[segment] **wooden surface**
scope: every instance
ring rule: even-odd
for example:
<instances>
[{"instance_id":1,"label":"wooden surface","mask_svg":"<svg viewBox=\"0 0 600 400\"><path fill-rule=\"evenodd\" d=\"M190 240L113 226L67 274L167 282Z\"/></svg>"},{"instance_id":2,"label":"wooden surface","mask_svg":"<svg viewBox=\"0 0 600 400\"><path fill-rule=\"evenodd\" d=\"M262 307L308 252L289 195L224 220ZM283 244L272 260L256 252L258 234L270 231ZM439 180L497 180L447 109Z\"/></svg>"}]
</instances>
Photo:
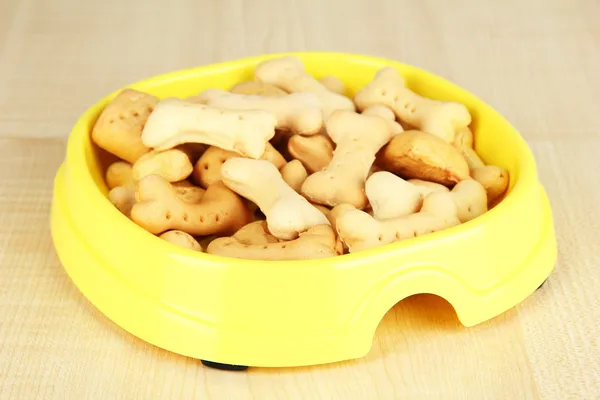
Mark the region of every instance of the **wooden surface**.
<instances>
[{"instance_id":1,"label":"wooden surface","mask_svg":"<svg viewBox=\"0 0 600 400\"><path fill-rule=\"evenodd\" d=\"M178 398L243 399L600 399L600 210L600 157L600 29L598 0L416 1L220 0L142 1L0 0L0 399L174 399ZM317 367L293 369L254 369L246 373L229 373L206 369L197 362L148 345L118 328L86 301L67 277L54 253L49 233L48 216L54 174L63 157L67 135L77 116L100 97L132 81L181 68L264 53L290 50L334 50L378 55L414 64L449 78L480 96L512 121L530 144L539 164L539 172L553 206L559 246L558 264L545 287L519 306L487 323L468 329L460 326L450 306L436 297L418 296L401 302L386 315L377 332L371 352L364 359Z\"/></svg>"}]
</instances>

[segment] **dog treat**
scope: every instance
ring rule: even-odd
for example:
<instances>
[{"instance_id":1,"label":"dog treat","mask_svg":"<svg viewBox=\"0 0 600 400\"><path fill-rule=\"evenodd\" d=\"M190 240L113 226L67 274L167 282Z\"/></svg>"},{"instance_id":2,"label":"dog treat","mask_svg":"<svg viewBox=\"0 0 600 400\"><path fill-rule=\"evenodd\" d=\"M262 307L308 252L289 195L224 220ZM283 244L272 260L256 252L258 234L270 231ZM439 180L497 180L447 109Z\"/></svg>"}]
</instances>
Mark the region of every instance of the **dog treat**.
<instances>
[{"instance_id":1,"label":"dog treat","mask_svg":"<svg viewBox=\"0 0 600 400\"><path fill-rule=\"evenodd\" d=\"M348 204L341 204L331 209L325 208L330 211L326 215L331 224L332 228L336 234L338 243L337 245L337 249L339 252L339 254L347 254L349 251L348 247L343 241L341 237L338 233L336 226L336 219L348 210L354 209L356 208ZM324 207L323 205L319 207Z\"/></svg>"},{"instance_id":2,"label":"dog treat","mask_svg":"<svg viewBox=\"0 0 600 400\"><path fill-rule=\"evenodd\" d=\"M460 222L463 223L475 218L485 213L488 209L487 195L483 186L475 180L471 179L467 179L460 182L455 185L451 192L451 195L457 207L457 216Z\"/></svg>"},{"instance_id":3,"label":"dog treat","mask_svg":"<svg viewBox=\"0 0 600 400\"><path fill-rule=\"evenodd\" d=\"M507 171L500 167L492 165L489 165L471 170L471 174L472 178L480 183L486 189L488 204L491 204L505 192L509 182L509 176Z\"/></svg>"},{"instance_id":4,"label":"dog treat","mask_svg":"<svg viewBox=\"0 0 600 400\"><path fill-rule=\"evenodd\" d=\"M275 135L276 117L266 111L260 110L241 110L235 111L222 109L173 98L169 98L159 102L147 121L142 133L142 141L146 146L161 150L172 148L184 143L200 143L216 146L236 153L243 156L258 159L265 151L266 143Z\"/></svg>"},{"instance_id":5,"label":"dog treat","mask_svg":"<svg viewBox=\"0 0 600 400\"><path fill-rule=\"evenodd\" d=\"M190 182L186 180L181 181L172 183L173 188L181 200L187 203L194 204L200 203L206 191L206 190L200 187L194 185Z\"/></svg>"},{"instance_id":6,"label":"dog treat","mask_svg":"<svg viewBox=\"0 0 600 400\"><path fill-rule=\"evenodd\" d=\"M221 168L224 162L233 157L240 157L236 153L219 148L212 145L202 156L195 165L193 173L193 177L194 181L203 187L206 188L215 183L221 181ZM265 147L265 151L260 159L266 160L272 163L279 169L283 167L286 163L285 158L268 142Z\"/></svg>"},{"instance_id":7,"label":"dog treat","mask_svg":"<svg viewBox=\"0 0 600 400\"><path fill-rule=\"evenodd\" d=\"M379 166L406 179L416 178L451 186L460 181L469 178L469 168L464 158L455 147L432 134L414 130L405 132L394 137L383 149L379 154L377 162Z\"/></svg>"},{"instance_id":8,"label":"dog treat","mask_svg":"<svg viewBox=\"0 0 600 400\"><path fill-rule=\"evenodd\" d=\"M151 233L159 234L171 229L180 230L192 235L227 235L233 233L243 226L250 222L251 216L242 199L223 184L219 182L209 187L200 202L196 204L186 203L177 196L177 192L168 181L157 175L149 175L138 182L136 197L137 201L131 211L132 220Z\"/></svg>"},{"instance_id":9,"label":"dog treat","mask_svg":"<svg viewBox=\"0 0 600 400\"><path fill-rule=\"evenodd\" d=\"M450 193L436 192L425 197L422 208L419 212L407 216L383 220L378 220L363 211L341 205L347 208L336 212L335 207L333 212L338 214L336 220L337 231L344 243L348 246L350 253L369 249L397 241L423 235L461 224L457 217L457 208Z\"/></svg>"},{"instance_id":10,"label":"dog treat","mask_svg":"<svg viewBox=\"0 0 600 400\"><path fill-rule=\"evenodd\" d=\"M335 232L334 221L332 214L332 209L322 205L314 203L311 203L311 205L323 213L329 221Z\"/></svg>"},{"instance_id":11,"label":"dog treat","mask_svg":"<svg viewBox=\"0 0 600 400\"><path fill-rule=\"evenodd\" d=\"M318 134L310 137L296 136L291 137L288 142L288 151L293 158L299 160L310 174L320 171L330 163L333 157L334 146L331 140L328 136Z\"/></svg>"},{"instance_id":12,"label":"dog treat","mask_svg":"<svg viewBox=\"0 0 600 400\"><path fill-rule=\"evenodd\" d=\"M485 165L473 148L473 135L470 128L466 127L457 131L453 144L459 151L465 159L470 169L479 168Z\"/></svg>"},{"instance_id":13,"label":"dog treat","mask_svg":"<svg viewBox=\"0 0 600 400\"><path fill-rule=\"evenodd\" d=\"M281 241L271 234L268 229L267 222L264 220L257 220L259 221L252 222L246 225L237 231L234 236L238 242L244 245L264 245L272 243L278 243Z\"/></svg>"},{"instance_id":14,"label":"dog treat","mask_svg":"<svg viewBox=\"0 0 600 400\"><path fill-rule=\"evenodd\" d=\"M441 184L418 179L409 179L407 182L411 183L421 194L423 198L429 194L435 192L449 192L450 190L445 186Z\"/></svg>"},{"instance_id":15,"label":"dog treat","mask_svg":"<svg viewBox=\"0 0 600 400\"><path fill-rule=\"evenodd\" d=\"M133 180L138 181L146 176L154 174L161 176L170 182L176 182L186 179L193 172L193 166L187 153L179 149L175 148L164 151L152 151L144 155L137 160L133 166L132 171Z\"/></svg>"},{"instance_id":16,"label":"dog treat","mask_svg":"<svg viewBox=\"0 0 600 400\"><path fill-rule=\"evenodd\" d=\"M465 160L470 170L484 167L485 165L475 150L469 147L462 146L457 148Z\"/></svg>"},{"instance_id":17,"label":"dog treat","mask_svg":"<svg viewBox=\"0 0 600 400\"><path fill-rule=\"evenodd\" d=\"M260 96L271 97L284 96L288 94L287 92L273 85L257 81L247 81L234 85L230 90L231 93L241 94L248 95L256 95Z\"/></svg>"},{"instance_id":18,"label":"dog treat","mask_svg":"<svg viewBox=\"0 0 600 400\"><path fill-rule=\"evenodd\" d=\"M134 187L130 186L118 186L111 189L108 194L108 198L111 203L122 213L128 217L130 217L132 208L136 201L135 196L135 191Z\"/></svg>"},{"instance_id":19,"label":"dog treat","mask_svg":"<svg viewBox=\"0 0 600 400\"><path fill-rule=\"evenodd\" d=\"M414 185L391 173L386 171L382 171L374 174L366 180L365 191L373 212L375 218L380 220L401 217L415 213L421 208L423 197L420 190Z\"/></svg>"},{"instance_id":20,"label":"dog treat","mask_svg":"<svg viewBox=\"0 0 600 400\"><path fill-rule=\"evenodd\" d=\"M283 96L271 97L237 94L218 89L206 89L197 96L198 101L212 107L233 110L264 110L274 115L277 119L276 129L303 135L312 135L318 133L323 125L323 120L320 100L315 93L294 93Z\"/></svg>"},{"instance_id":21,"label":"dog treat","mask_svg":"<svg viewBox=\"0 0 600 400\"><path fill-rule=\"evenodd\" d=\"M202 252L203 251L202 247L194 237L190 235L185 232L178 230L170 230L160 235L159 237L164 240L173 244L186 248Z\"/></svg>"},{"instance_id":22,"label":"dog treat","mask_svg":"<svg viewBox=\"0 0 600 400\"><path fill-rule=\"evenodd\" d=\"M257 204L266 217L269 230L271 234L280 239L288 240L295 239L299 233L303 232L314 226L329 223L326 217L303 197L286 184L277 168L270 162L263 160L254 160L240 157L228 159L223 165L221 171L223 182L235 192Z\"/></svg>"},{"instance_id":23,"label":"dog treat","mask_svg":"<svg viewBox=\"0 0 600 400\"><path fill-rule=\"evenodd\" d=\"M304 65L300 59L294 56L287 56L264 61L257 66L255 70L255 76L258 81L275 85L289 92L308 92L316 94L319 98L323 107L323 115L326 120L334 110L355 110L354 103L349 98L329 90L311 75L305 71Z\"/></svg>"},{"instance_id":24,"label":"dog treat","mask_svg":"<svg viewBox=\"0 0 600 400\"><path fill-rule=\"evenodd\" d=\"M211 242L221 236L213 235L209 235L207 236L197 237L196 239L204 251L206 251L206 250Z\"/></svg>"},{"instance_id":25,"label":"dog treat","mask_svg":"<svg viewBox=\"0 0 600 400\"><path fill-rule=\"evenodd\" d=\"M388 125L388 130L389 128L393 135L396 135L404 131L403 127L398 123L396 122L394 113L387 107L382 105L375 105L368 107L362 111L361 115L369 115L378 116L384 119Z\"/></svg>"},{"instance_id":26,"label":"dog treat","mask_svg":"<svg viewBox=\"0 0 600 400\"><path fill-rule=\"evenodd\" d=\"M411 125L422 131L436 135L449 143L453 142L457 131L468 126L471 122L471 115L465 106L459 103L439 101L423 97L406 88L404 80L398 71L391 67L384 67L377 72L373 80L359 91L354 98L355 103L360 111L372 105L381 104L387 106L393 111L398 119Z\"/></svg>"},{"instance_id":27,"label":"dog treat","mask_svg":"<svg viewBox=\"0 0 600 400\"><path fill-rule=\"evenodd\" d=\"M116 161L110 165L107 169L106 174L106 182L109 189L112 189L119 186L135 187L135 182L133 179L132 170L132 166L130 163L123 161Z\"/></svg>"},{"instance_id":28,"label":"dog treat","mask_svg":"<svg viewBox=\"0 0 600 400\"><path fill-rule=\"evenodd\" d=\"M302 163L298 160L292 160L280 169L281 174L284 181L293 189L297 192L300 192L302 184L308 176L308 174L305 168Z\"/></svg>"},{"instance_id":29,"label":"dog treat","mask_svg":"<svg viewBox=\"0 0 600 400\"><path fill-rule=\"evenodd\" d=\"M360 209L366 207L367 199L364 191L366 178L375 159L376 154L390 139L392 135L385 120L377 116L365 115L358 114L352 111L340 110L333 112L325 124L328 134L337 145L332 160L324 169L309 176L303 183L301 193L312 202L327 205L332 207L342 203L348 203Z\"/></svg>"},{"instance_id":30,"label":"dog treat","mask_svg":"<svg viewBox=\"0 0 600 400\"><path fill-rule=\"evenodd\" d=\"M473 148L474 141L474 137L471 130L468 126L461 129L457 130L453 143L457 147L464 147Z\"/></svg>"},{"instance_id":31,"label":"dog treat","mask_svg":"<svg viewBox=\"0 0 600 400\"><path fill-rule=\"evenodd\" d=\"M330 91L343 95L346 93L346 89L344 83L338 78L334 76L325 76L317 80Z\"/></svg>"},{"instance_id":32,"label":"dog treat","mask_svg":"<svg viewBox=\"0 0 600 400\"><path fill-rule=\"evenodd\" d=\"M149 116L153 111L158 101L157 97L131 89L124 89L104 108L93 127L91 136L94 143L105 150L132 164L140 157L150 150L141 140L142 131Z\"/></svg>"},{"instance_id":33,"label":"dog treat","mask_svg":"<svg viewBox=\"0 0 600 400\"><path fill-rule=\"evenodd\" d=\"M329 225L318 225L310 228L305 232L301 233L297 239L283 242L277 242L261 244L251 244L243 243L238 237L237 233L231 237L222 238L216 239L209 244L207 252L213 254L228 257L244 259L277 261L292 260L305 260L332 257L339 254L336 250L336 237L332 229Z\"/></svg>"}]
</instances>

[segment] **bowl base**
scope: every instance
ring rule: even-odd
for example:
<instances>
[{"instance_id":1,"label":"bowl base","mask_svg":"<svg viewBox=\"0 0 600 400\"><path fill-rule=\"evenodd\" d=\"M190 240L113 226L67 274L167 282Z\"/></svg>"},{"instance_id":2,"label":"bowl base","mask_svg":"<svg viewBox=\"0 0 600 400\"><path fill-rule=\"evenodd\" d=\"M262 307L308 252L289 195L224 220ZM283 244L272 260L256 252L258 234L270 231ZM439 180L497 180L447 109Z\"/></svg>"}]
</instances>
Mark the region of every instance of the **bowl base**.
<instances>
[{"instance_id":1,"label":"bowl base","mask_svg":"<svg viewBox=\"0 0 600 400\"><path fill-rule=\"evenodd\" d=\"M210 368L221 370L230 371L244 371L248 369L248 366L236 365L219 363L205 360L201 360L202 364Z\"/></svg>"}]
</instances>

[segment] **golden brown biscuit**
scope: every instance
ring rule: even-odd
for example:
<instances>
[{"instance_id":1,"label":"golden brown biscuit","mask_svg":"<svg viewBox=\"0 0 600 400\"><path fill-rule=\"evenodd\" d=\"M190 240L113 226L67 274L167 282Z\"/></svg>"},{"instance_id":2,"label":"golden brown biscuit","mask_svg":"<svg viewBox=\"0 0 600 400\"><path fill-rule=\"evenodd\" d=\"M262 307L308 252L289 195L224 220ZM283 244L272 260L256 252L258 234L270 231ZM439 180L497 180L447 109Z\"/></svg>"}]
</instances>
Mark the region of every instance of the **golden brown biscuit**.
<instances>
[{"instance_id":1,"label":"golden brown biscuit","mask_svg":"<svg viewBox=\"0 0 600 400\"><path fill-rule=\"evenodd\" d=\"M158 102L158 98L132 89L125 89L118 94L102 111L92 130L92 139L98 146L132 164L150 149L144 145L141 139L142 131L149 116L153 111Z\"/></svg>"},{"instance_id":2,"label":"golden brown biscuit","mask_svg":"<svg viewBox=\"0 0 600 400\"><path fill-rule=\"evenodd\" d=\"M451 187L458 182L469 178L469 168L464 158L455 147L435 135L420 131L414 130L402 133L393 138L382 150L378 156L377 162L379 166L406 179L419 179L439 183Z\"/></svg>"}]
</instances>

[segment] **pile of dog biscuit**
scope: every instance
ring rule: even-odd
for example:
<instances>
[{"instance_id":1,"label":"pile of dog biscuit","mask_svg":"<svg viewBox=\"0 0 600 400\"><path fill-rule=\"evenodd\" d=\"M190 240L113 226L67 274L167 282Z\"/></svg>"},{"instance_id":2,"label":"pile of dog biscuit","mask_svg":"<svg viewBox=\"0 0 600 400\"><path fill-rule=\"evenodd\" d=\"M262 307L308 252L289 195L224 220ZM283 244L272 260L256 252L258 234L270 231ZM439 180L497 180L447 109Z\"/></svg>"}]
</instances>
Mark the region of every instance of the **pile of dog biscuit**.
<instances>
[{"instance_id":1,"label":"pile of dog biscuit","mask_svg":"<svg viewBox=\"0 0 600 400\"><path fill-rule=\"evenodd\" d=\"M473 148L470 113L464 105L425 98L408 89L401 74L392 67L379 69L372 81L359 90L352 99L346 96L343 82L331 76L318 80L307 73L300 59L287 56L262 62L254 69L255 80L239 83L229 90L208 89L193 97L160 99L133 89L124 89L103 109L92 130L92 142L121 159L108 166L106 177L110 201L124 214L145 230L177 245L226 257L263 260L297 260L323 258L360 251L442 230L468 221L484 213L505 191L508 185L508 172L497 166L485 165Z\"/></svg>"}]
</instances>

